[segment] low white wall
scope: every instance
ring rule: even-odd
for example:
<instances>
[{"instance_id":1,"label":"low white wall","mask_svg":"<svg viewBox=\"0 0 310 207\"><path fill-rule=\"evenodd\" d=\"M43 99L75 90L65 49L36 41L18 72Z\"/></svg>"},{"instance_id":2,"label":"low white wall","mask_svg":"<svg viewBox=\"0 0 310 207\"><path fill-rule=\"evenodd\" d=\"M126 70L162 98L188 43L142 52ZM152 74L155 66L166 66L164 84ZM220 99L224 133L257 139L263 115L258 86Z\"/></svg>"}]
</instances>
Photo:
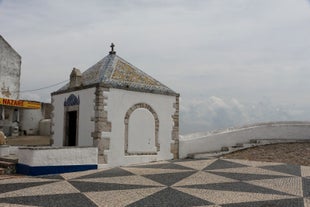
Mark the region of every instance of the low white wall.
<instances>
[{"instance_id":1,"label":"low white wall","mask_svg":"<svg viewBox=\"0 0 310 207\"><path fill-rule=\"evenodd\" d=\"M0 145L0 156L16 155L18 155L18 146L2 145Z\"/></svg>"},{"instance_id":2,"label":"low white wall","mask_svg":"<svg viewBox=\"0 0 310 207\"><path fill-rule=\"evenodd\" d=\"M51 147L20 147L18 152L19 164L23 164L29 166L54 166L77 165L93 165L93 164L97 165L98 161L98 151L97 147L63 147L59 148Z\"/></svg>"},{"instance_id":3,"label":"low white wall","mask_svg":"<svg viewBox=\"0 0 310 207\"><path fill-rule=\"evenodd\" d=\"M10 149L9 145L0 145L0 156L8 156L10 153L9 149Z\"/></svg>"},{"instance_id":4,"label":"low white wall","mask_svg":"<svg viewBox=\"0 0 310 207\"><path fill-rule=\"evenodd\" d=\"M274 122L270 123L263 123L251 125L246 126L238 128L231 128L224 130L211 132L190 134L191 135L180 136L180 142L179 148L180 158L185 158L189 154L196 153L217 151L224 147L234 146L238 143L247 143L251 140L268 139L310 139L310 122Z\"/></svg>"},{"instance_id":5,"label":"low white wall","mask_svg":"<svg viewBox=\"0 0 310 207\"><path fill-rule=\"evenodd\" d=\"M44 117L43 110L37 109L23 109L25 110L20 110L20 130L25 131L29 135L38 135L39 133L39 123Z\"/></svg>"}]
</instances>

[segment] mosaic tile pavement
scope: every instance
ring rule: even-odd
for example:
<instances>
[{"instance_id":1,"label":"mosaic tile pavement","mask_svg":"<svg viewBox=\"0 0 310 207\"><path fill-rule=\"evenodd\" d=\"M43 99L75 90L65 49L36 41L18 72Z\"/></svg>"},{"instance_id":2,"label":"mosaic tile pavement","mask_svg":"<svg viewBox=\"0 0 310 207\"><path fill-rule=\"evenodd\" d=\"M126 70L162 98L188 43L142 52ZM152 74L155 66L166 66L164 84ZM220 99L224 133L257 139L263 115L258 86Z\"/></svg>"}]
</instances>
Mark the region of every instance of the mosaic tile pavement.
<instances>
[{"instance_id":1,"label":"mosaic tile pavement","mask_svg":"<svg viewBox=\"0 0 310 207\"><path fill-rule=\"evenodd\" d=\"M231 207L310 207L310 167L289 165L287 164L224 159L206 159L204 160L188 160L168 161L108 169L95 170L57 175L33 177L25 177L0 180L0 206L30 206L59 207L72 206L78 207L97 206L127 206L131 207L138 206L172 206L180 207L184 206Z\"/></svg>"}]
</instances>

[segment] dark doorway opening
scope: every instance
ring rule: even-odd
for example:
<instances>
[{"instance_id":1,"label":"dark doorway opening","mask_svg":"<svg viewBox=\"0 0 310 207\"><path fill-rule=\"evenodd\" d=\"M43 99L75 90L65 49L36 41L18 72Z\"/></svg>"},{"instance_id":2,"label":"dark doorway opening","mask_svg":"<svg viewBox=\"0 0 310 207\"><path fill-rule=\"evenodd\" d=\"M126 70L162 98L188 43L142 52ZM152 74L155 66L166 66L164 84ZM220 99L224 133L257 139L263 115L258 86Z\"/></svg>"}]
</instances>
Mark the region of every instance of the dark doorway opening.
<instances>
[{"instance_id":1,"label":"dark doorway opening","mask_svg":"<svg viewBox=\"0 0 310 207\"><path fill-rule=\"evenodd\" d=\"M67 111L66 122L66 136L64 145L67 146L76 146L77 144L77 111L69 111L68 113Z\"/></svg>"}]
</instances>

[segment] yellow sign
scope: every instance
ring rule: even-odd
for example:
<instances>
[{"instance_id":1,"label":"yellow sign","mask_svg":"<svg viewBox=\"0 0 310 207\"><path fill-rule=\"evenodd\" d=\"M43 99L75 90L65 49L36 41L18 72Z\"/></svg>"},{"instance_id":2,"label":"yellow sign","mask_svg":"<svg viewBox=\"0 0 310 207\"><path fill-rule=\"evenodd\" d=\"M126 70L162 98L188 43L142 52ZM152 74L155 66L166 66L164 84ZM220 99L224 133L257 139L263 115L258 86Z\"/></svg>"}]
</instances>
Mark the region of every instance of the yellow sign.
<instances>
[{"instance_id":1,"label":"yellow sign","mask_svg":"<svg viewBox=\"0 0 310 207\"><path fill-rule=\"evenodd\" d=\"M22 100L17 100L2 98L0 98L0 105L4 105L9 106L18 107L30 109L40 109L41 107L41 103L39 102L26 101Z\"/></svg>"}]
</instances>

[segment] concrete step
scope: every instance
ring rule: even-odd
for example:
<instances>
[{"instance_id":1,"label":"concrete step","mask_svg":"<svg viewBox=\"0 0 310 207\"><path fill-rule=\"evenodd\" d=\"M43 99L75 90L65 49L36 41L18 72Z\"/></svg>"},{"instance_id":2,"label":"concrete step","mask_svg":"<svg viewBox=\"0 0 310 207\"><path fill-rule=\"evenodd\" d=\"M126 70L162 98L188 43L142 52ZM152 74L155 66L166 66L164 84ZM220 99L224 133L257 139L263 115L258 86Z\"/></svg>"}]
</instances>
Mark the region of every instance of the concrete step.
<instances>
[{"instance_id":1,"label":"concrete step","mask_svg":"<svg viewBox=\"0 0 310 207\"><path fill-rule=\"evenodd\" d=\"M0 161L10 162L14 163L18 163L18 157L15 155L7 155L9 156L4 156L0 157Z\"/></svg>"},{"instance_id":2,"label":"concrete step","mask_svg":"<svg viewBox=\"0 0 310 207\"><path fill-rule=\"evenodd\" d=\"M12 162L2 161L0 161L0 168L3 168L4 170L4 174L15 174L16 172L16 163Z\"/></svg>"}]
</instances>

